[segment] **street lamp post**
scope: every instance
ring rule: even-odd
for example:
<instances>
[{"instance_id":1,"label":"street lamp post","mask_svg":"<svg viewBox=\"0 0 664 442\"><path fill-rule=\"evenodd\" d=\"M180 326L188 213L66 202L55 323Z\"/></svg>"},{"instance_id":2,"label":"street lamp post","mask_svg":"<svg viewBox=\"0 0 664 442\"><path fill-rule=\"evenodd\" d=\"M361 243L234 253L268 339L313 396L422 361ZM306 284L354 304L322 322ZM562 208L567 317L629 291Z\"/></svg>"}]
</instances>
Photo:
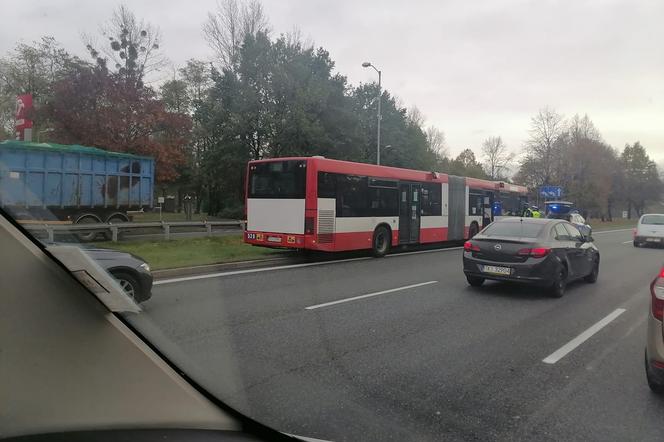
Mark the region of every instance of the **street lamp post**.
<instances>
[{"instance_id":1,"label":"street lamp post","mask_svg":"<svg viewBox=\"0 0 664 442\"><path fill-rule=\"evenodd\" d=\"M380 140L381 118L382 120L381 111L381 99L382 95L381 88L381 71L375 67L372 63L368 62L363 62L362 65L365 68L370 67L374 69L378 74L378 79L377 116L377 164L380 165Z\"/></svg>"}]
</instances>

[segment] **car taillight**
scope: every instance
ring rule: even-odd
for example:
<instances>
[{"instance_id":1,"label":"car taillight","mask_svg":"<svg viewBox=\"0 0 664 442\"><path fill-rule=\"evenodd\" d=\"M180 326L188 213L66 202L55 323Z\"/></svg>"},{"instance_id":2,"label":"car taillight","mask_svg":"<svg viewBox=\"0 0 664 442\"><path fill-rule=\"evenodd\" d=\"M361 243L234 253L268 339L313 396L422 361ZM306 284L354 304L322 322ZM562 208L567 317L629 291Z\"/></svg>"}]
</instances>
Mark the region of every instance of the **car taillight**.
<instances>
[{"instance_id":1,"label":"car taillight","mask_svg":"<svg viewBox=\"0 0 664 442\"><path fill-rule=\"evenodd\" d=\"M518 251L516 255L523 256L528 256L536 258L542 258L546 256L551 252L551 248L523 248Z\"/></svg>"},{"instance_id":2,"label":"car taillight","mask_svg":"<svg viewBox=\"0 0 664 442\"><path fill-rule=\"evenodd\" d=\"M664 268L662 268L657 278L653 281L651 285L652 305L652 312L654 317L660 320L663 320L664 312Z\"/></svg>"},{"instance_id":3,"label":"car taillight","mask_svg":"<svg viewBox=\"0 0 664 442\"><path fill-rule=\"evenodd\" d=\"M475 244L474 244L470 241L466 241L464 244L464 251L470 252L475 251L480 251L480 247Z\"/></svg>"},{"instance_id":4,"label":"car taillight","mask_svg":"<svg viewBox=\"0 0 664 442\"><path fill-rule=\"evenodd\" d=\"M314 232L314 217L305 217L305 234L313 234Z\"/></svg>"}]
</instances>

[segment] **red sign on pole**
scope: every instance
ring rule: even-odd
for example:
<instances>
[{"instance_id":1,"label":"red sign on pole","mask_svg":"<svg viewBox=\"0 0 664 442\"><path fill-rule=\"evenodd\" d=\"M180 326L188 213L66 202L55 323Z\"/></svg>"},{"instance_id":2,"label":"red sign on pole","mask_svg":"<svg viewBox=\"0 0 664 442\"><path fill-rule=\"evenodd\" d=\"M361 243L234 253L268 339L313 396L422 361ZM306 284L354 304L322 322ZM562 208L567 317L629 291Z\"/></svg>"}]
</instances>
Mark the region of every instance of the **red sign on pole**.
<instances>
[{"instance_id":1,"label":"red sign on pole","mask_svg":"<svg viewBox=\"0 0 664 442\"><path fill-rule=\"evenodd\" d=\"M16 140L32 141L32 132L33 122L31 118L33 106L32 94L24 94L17 96L16 104L15 121L16 135Z\"/></svg>"}]
</instances>

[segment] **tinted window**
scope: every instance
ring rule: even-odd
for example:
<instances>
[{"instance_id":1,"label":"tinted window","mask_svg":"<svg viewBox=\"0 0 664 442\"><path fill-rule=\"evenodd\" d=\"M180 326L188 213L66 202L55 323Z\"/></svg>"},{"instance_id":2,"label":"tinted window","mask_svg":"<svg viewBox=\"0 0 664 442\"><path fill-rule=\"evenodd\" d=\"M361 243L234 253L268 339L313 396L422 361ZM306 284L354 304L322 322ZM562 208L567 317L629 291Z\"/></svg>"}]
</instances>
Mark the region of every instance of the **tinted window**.
<instances>
[{"instance_id":1,"label":"tinted window","mask_svg":"<svg viewBox=\"0 0 664 442\"><path fill-rule=\"evenodd\" d=\"M525 221L523 222L495 222L491 224L485 229L482 232L483 235L488 236L513 237L518 237L535 238L539 236L545 224L537 223L530 223Z\"/></svg>"},{"instance_id":2,"label":"tinted window","mask_svg":"<svg viewBox=\"0 0 664 442\"><path fill-rule=\"evenodd\" d=\"M565 229L569 232L570 238L573 240L577 240L581 238L582 238L582 234L580 232L577 228L570 224L564 224Z\"/></svg>"},{"instance_id":3,"label":"tinted window","mask_svg":"<svg viewBox=\"0 0 664 442\"><path fill-rule=\"evenodd\" d=\"M368 216L368 195L367 178L363 177L344 175L338 175L337 186L337 194L336 207L337 216L344 217L355 217Z\"/></svg>"},{"instance_id":4,"label":"tinted window","mask_svg":"<svg viewBox=\"0 0 664 442\"><path fill-rule=\"evenodd\" d=\"M483 212L483 196L479 194L474 194L470 193L469 196L469 211L468 215L475 216L481 216Z\"/></svg>"},{"instance_id":5,"label":"tinted window","mask_svg":"<svg viewBox=\"0 0 664 442\"><path fill-rule=\"evenodd\" d=\"M398 216L398 192L396 188L373 187L369 187L369 214L372 216Z\"/></svg>"},{"instance_id":6,"label":"tinted window","mask_svg":"<svg viewBox=\"0 0 664 442\"><path fill-rule=\"evenodd\" d=\"M330 173L326 172L318 172L318 198L336 198L336 190L337 174Z\"/></svg>"},{"instance_id":7,"label":"tinted window","mask_svg":"<svg viewBox=\"0 0 664 442\"><path fill-rule=\"evenodd\" d=\"M424 216L440 216L442 213L441 188L441 184L437 183L422 184L421 194L422 192L421 203L421 214Z\"/></svg>"},{"instance_id":8,"label":"tinted window","mask_svg":"<svg viewBox=\"0 0 664 442\"><path fill-rule=\"evenodd\" d=\"M306 161L274 161L276 162L255 163L250 166L249 193L249 198L279 198L300 199L305 197Z\"/></svg>"},{"instance_id":9,"label":"tinted window","mask_svg":"<svg viewBox=\"0 0 664 442\"><path fill-rule=\"evenodd\" d=\"M664 215L647 215L643 217L641 221L641 224L658 225L664 225Z\"/></svg>"},{"instance_id":10,"label":"tinted window","mask_svg":"<svg viewBox=\"0 0 664 442\"><path fill-rule=\"evenodd\" d=\"M563 225L564 224L556 224L553 230L554 236L556 240L563 241L569 241L569 234L568 232Z\"/></svg>"}]
</instances>

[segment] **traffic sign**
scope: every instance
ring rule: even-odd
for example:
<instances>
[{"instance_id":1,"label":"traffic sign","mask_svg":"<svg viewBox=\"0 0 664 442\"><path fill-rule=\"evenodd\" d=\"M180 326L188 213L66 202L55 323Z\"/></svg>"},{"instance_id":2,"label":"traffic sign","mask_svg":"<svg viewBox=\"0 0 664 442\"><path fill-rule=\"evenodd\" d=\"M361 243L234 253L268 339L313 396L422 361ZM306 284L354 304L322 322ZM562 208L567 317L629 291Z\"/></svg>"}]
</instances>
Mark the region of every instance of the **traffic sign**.
<instances>
[{"instance_id":1,"label":"traffic sign","mask_svg":"<svg viewBox=\"0 0 664 442\"><path fill-rule=\"evenodd\" d=\"M562 191L562 187L558 186L542 186L540 189L540 195L544 197L545 198L561 198L563 193Z\"/></svg>"}]
</instances>

